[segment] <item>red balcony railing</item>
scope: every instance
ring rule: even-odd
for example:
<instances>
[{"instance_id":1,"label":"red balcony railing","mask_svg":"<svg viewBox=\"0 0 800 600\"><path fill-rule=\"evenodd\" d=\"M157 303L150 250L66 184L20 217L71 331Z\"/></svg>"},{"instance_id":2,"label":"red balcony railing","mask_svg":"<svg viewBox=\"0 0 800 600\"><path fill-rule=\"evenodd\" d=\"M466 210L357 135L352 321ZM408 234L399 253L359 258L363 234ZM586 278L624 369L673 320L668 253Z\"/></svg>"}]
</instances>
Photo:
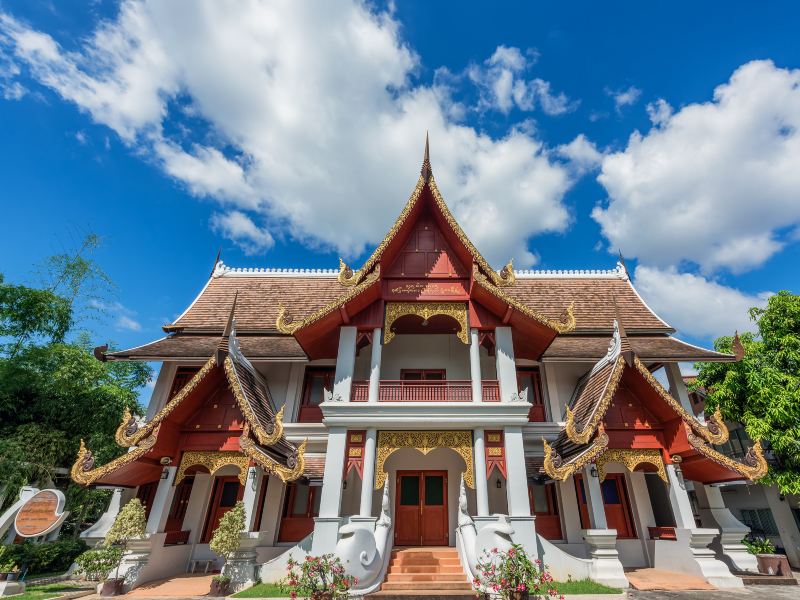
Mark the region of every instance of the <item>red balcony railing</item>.
<instances>
[{"instance_id":1,"label":"red balcony railing","mask_svg":"<svg viewBox=\"0 0 800 600\"><path fill-rule=\"evenodd\" d=\"M403 380L380 380L378 402L472 402L472 384L470 380L416 381ZM487 402L499 402L499 388L497 380L483 380L482 385L482 401ZM369 381L365 380L353 381L351 396L353 402L368 402Z\"/></svg>"}]
</instances>

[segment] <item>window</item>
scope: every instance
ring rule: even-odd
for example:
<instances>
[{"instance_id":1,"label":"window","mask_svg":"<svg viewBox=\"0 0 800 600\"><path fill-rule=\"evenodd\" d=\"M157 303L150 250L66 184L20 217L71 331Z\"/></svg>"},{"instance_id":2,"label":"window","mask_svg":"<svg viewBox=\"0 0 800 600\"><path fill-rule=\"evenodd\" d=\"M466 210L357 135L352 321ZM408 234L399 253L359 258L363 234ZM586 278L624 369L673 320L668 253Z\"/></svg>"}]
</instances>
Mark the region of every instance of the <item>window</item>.
<instances>
[{"instance_id":1,"label":"window","mask_svg":"<svg viewBox=\"0 0 800 600\"><path fill-rule=\"evenodd\" d=\"M401 380L406 381L444 381L446 378L446 373L444 369L403 369L401 372Z\"/></svg>"},{"instance_id":2,"label":"window","mask_svg":"<svg viewBox=\"0 0 800 600\"><path fill-rule=\"evenodd\" d=\"M740 428L729 430L729 439L724 443L719 445L715 445L715 448L722 453L732 458L742 459L753 444L751 440L744 429Z\"/></svg>"},{"instance_id":3,"label":"window","mask_svg":"<svg viewBox=\"0 0 800 600\"><path fill-rule=\"evenodd\" d=\"M777 526L774 520L772 513L767 507L763 509L745 509L741 510L741 521L746 525L751 528L751 533L756 535L775 536L779 535Z\"/></svg>"},{"instance_id":4,"label":"window","mask_svg":"<svg viewBox=\"0 0 800 600\"><path fill-rule=\"evenodd\" d=\"M541 377L540 371L538 367L529 367L531 368L519 369L517 371L518 392L522 392L524 389L528 389L528 400L532 405L529 415L529 422L543 422L546 420L543 399Z\"/></svg>"},{"instance_id":5,"label":"window","mask_svg":"<svg viewBox=\"0 0 800 600\"><path fill-rule=\"evenodd\" d=\"M528 491L531 511L536 517L536 529L545 539L556 540L563 539L556 493L556 486L552 484L548 485L540 482L533 482L529 484Z\"/></svg>"},{"instance_id":6,"label":"window","mask_svg":"<svg viewBox=\"0 0 800 600\"><path fill-rule=\"evenodd\" d=\"M200 369L199 367L187 367L178 367L169 392L168 400L173 398L192 378Z\"/></svg>"},{"instance_id":7,"label":"window","mask_svg":"<svg viewBox=\"0 0 800 600\"><path fill-rule=\"evenodd\" d=\"M318 516L321 497L321 486L312 486L306 483L294 483L288 484L284 501L283 516L281 523L278 541L283 542L293 542L300 541L312 532L314 527L314 517Z\"/></svg>"},{"instance_id":8,"label":"window","mask_svg":"<svg viewBox=\"0 0 800 600\"><path fill-rule=\"evenodd\" d=\"M334 379L335 369L331 367L322 367L318 368L308 368L306 372L302 399L298 417L298 422L322 422L322 412L319 406L324 400L324 389L332 391Z\"/></svg>"}]
</instances>

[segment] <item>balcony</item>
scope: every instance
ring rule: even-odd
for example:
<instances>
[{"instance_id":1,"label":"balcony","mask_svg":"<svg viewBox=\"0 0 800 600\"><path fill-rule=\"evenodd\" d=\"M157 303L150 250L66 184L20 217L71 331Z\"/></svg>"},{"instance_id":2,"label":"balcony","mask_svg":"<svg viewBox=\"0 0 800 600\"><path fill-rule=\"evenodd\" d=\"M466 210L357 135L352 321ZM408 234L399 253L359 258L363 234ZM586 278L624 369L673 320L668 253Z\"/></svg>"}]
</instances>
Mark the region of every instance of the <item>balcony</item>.
<instances>
[{"instance_id":1,"label":"balcony","mask_svg":"<svg viewBox=\"0 0 800 600\"><path fill-rule=\"evenodd\" d=\"M472 382L468 380L436 380L432 381L400 380L380 380L378 402L472 402ZM482 402L500 402L499 387L497 380L483 380L482 385ZM368 402L369 380L357 380L352 383L351 402Z\"/></svg>"}]
</instances>

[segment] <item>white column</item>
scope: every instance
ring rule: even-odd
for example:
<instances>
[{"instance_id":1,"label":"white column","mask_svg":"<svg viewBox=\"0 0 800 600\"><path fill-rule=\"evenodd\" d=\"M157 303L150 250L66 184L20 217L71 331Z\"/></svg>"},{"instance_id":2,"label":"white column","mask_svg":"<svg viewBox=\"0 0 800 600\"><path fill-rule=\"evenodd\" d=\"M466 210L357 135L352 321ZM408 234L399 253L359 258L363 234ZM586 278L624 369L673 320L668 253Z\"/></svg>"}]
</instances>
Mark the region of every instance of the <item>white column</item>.
<instances>
[{"instance_id":1,"label":"white column","mask_svg":"<svg viewBox=\"0 0 800 600\"><path fill-rule=\"evenodd\" d=\"M682 477L678 475L675 464L668 464L666 468L669 483L668 487L670 503L675 520L677 528L688 529L694 529L696 526L690 500Z\"/></svg>"},{"instance_id":2,"label":"white column","mask_svg":"<svg viewBox=\"0 0 800 600\"><path fill-rule=\"evenodd\" d=\"M528 490L523 441L521 427L506 427L504 432L505 444L505 457L507 473L507 492L509 515L514 516L530 516L530 504L528 496Z\"/></svg>"},{"instance_id":3,"label":"white column","mask_svg":"<svg viewBox=\"0 0 800 600\"><path fill-rule=\"evenodd\" d=\"M345 402L350 402L356 350L357 328L349 326L341 326L340 330L338 350L335 373L333 396L334 400Z\"/></svg>"},{"instance_id":4,"label":"white column","mask_svg":"<svg viewBox=\"0 0 800 600\"><path fill-rule=\"evenodd\" d=\"M368 398L368 402L373 403L379 401L381 363L382 343L382 328L375 328L373 331L371 353L371 366L369 382Z\"/></svg>"},{"instance_id":5,"label":"white column","mask_svg":"<svg viewBox=\"0 0 800 600\"><path fill-rule=\"evenodd\" d=\"M368 428L366 432L363 461L360 507L359 515L363 517L372 517L372 512L373 493L376 455L376 442L377 432L375 428Z\"/></svg>"},{"instance_id":6,"label":"white column","mask_svg":"<svg viewBox=\"0 0 800 600\"><path fill-rule=\"evenodd\" d=\"M476 494L477 514L480 518L489 515L488 493L486 468L484 430L481 428L474 429L474 455L473 459L474 465L474 478Z\"/></svg>"},{"instance_id":7,"label":"white column","mask_svg":"<svg viewBox=\"0 0 800 600\"><path fill-rule=\"evenodd\" d=\"M470 369L472 388L472 398L473 402L482 402L482 381L480 361L479 333L477 328L470 329L470 348L469 352L470 360Z\"/></svg>"},{"instance_id":8,"label":"white column","mask_svg":"<svg viewBox=\"0 0 800 600\"><path fill-rule=\"evenodd\" d=\"M497 327L495 330L495 343L497 375L499 386L501 402L508 402L513 401L513 397L518 394L515 360L512 337L512 331L510 327Z\"/></svg>"},{"instance_id":9,"label":"white column","mask_svg":"<svg viewBox=\"0 0 800 600\"><path fill-rule=\"evenodd\" d=\"M679 401L682 406L690 415L695 414L688 396L688 392L680 370L679 363L666 363L664 367L668 378L670 394Z\"/></svg>"},{"instance_id":10,"label":"white column","mask_svg":"<svg viewBox=\"0 0 800 600\"><path fill-rule=\"evenodd\" d=\"M248 470L246 481L243 494L243 500L246 514L245 519L246 531L252 531L257 519L257 506L260 495L261 484L263 486L263 470L252 465Z\"/></svg>"},{"instance_id":11,"label":"white column","mask_svg":"<svg viewBox=\"0 0 800 600\"><path fill-rule=\"evenodd\" d=\"M329 429L319 515L315 520L314 536L312 546L312 554L317 555L325 554L334 551L338 537L338 531L340 519L340 513L347 430L342 427L333 427Z\"/></svg>"},{"instance_id":12,"label":"white column","mask_svg":"<svg viewBox=\"0 0 800 600\"><path fill-rule=\"evenodd\" d=\"M755 555L749 553L741 540L750 532L750 528L738 520L725 505L720 488L695 482L694 487L697 499L702 526L708 528L719 528L720 532L719 538L715 539L711 546L722 560L735 571L759 572Z\"/></svg>"},{"instance_id":13,"label":"white column","mask_svg":"<svg viewBox=\"0 0 800 600\"><path fill-rule=\"evenodd\" d=\"M162 477L159 481L156 492L153 499L153 504L150 510L146 528L147 533L155 533L163 531L165 527L175 490L173 483L177 470L177 466L166 466L162 472Z\"/></svg>"},{"instance_id":14,"label":"white column","mask_svg":"<svg viewBox=\"0 0 800 600\"><path fill-rule=\"evenodd\" d=\"M274 546L277 540L281 522L284 494L286 487L277 475L270 475L267 479L265 476L264 485L267 485L267 492L262 513L261 531L265 532L265 545L270 545Z\"/></svg>"},{"instance_id":15,"label":"white column","mask_svg":"<svg viewBox=\"0 0 800 600\"><path fill-rule=\"evenodd\" d=\"M762 487L775 521L789 561L790 565L796 568L800 566L800 533L795 520L791 511L791 507L786 496L782 501L777 486L773 485Z\"/></svg>"},{"instance_id":16,"label":"white column","mask_svg":"<svg viewBox=\"0 0 800 600\"><path fill-rule=\"evenodd\" d=\"M599 478L591 474L591 464L583 466L583 475L582 479L590 523L590 528L597 530L604 530L608 529L601 489Z\"/></svg>"}]
</instances>

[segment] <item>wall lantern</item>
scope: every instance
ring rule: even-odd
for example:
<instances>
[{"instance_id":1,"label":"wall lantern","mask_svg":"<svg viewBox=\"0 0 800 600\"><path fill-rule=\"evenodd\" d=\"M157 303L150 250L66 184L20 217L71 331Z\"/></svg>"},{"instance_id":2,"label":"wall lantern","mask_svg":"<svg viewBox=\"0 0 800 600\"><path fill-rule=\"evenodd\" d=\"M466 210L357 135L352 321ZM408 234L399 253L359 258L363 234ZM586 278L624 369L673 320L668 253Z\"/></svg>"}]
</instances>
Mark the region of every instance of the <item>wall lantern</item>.
<instances>
[{"instance_id":1,"label":"wall lantern","mask_svg":"<svg viewBox=\"0 0 800 600\"><path fill-rule=\"evenodd\" d=\"M500 478L498 477L496 481L496 488L498 489L502 489L502 482Z\"/></svg>"},{"instance_id":2,"label":"wall lantern","mask_svg":"<svg viewBox=\"0 0 800 600\"><path fill-rule=\"evenodd\" d=\"M593 463L590 468L590 475L595 478L599 478L599 474L597 468Z\"/></svg>"}]
</instances>

